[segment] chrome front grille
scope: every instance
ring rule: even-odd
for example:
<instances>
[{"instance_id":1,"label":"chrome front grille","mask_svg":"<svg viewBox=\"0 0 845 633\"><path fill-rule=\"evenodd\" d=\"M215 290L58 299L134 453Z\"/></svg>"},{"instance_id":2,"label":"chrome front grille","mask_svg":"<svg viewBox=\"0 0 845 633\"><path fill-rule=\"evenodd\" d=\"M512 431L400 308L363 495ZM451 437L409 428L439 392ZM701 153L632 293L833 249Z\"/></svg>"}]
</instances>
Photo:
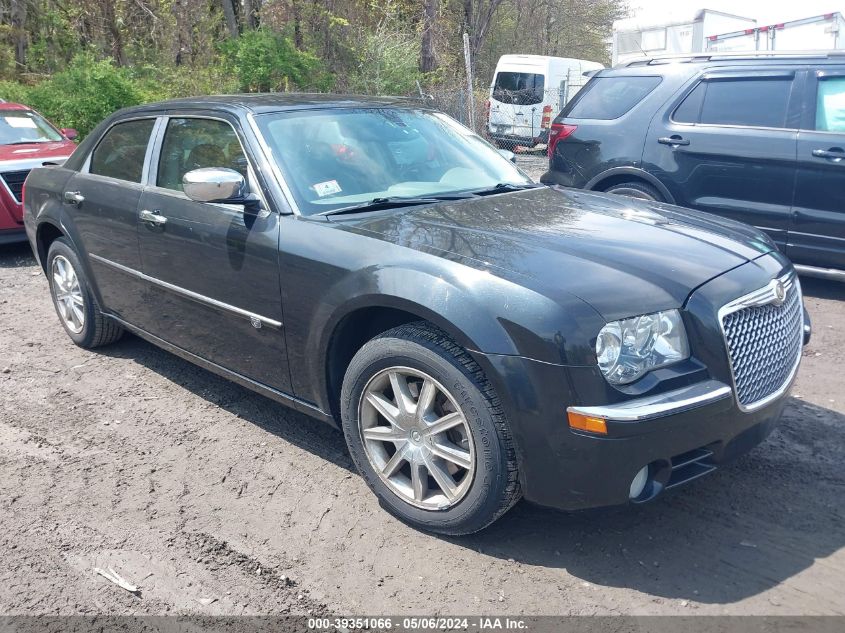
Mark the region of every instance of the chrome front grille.
<instances>
[{"instance_id":1,"label":"chrome front grille","mask_svg":"<svg viewBox=\"0 0 845 633\"><path fill-rule=\"evenodd\" d=\"M0 178L2 178L5 183L17 202L21 202L23 185L26 178L30 170L26 169L27 170L19 170L0 173Z\"/></svg>"},{"instance_id":2,"label":"chrome front grille","mask_svg":"<svg viewBox=\"0 0 845 633\"><path fill-rule=\"evenodd\" d=\"M748 411L764 406L783 392L794 375L799 361L803 343L803 308L800 285L794 273L774 280L767 286L729 303L720 310L719 316L725 339L729 356L737 401L741 409Z\"/></svg>"}]
</instances>

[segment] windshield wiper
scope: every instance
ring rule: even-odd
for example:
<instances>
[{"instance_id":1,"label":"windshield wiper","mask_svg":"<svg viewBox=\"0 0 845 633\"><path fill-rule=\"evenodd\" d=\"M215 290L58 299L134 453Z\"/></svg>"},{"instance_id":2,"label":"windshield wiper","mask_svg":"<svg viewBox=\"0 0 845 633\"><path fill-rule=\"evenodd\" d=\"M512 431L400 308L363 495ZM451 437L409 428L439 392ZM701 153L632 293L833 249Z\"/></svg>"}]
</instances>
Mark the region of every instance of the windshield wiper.
<instances>
[{"instance_id":1,"label":"windshield wiper","mask_svg":"<svg viewBox=\"0 0 845 633\"><path fill-rule=\"evenodd\" d=\"M544 185L533 183L518 184L508 183L499 183L491 187L472 191L473 194L479 196L492 195L494 194L543 187Z\"/></svg>"},{"instance_id":2,"label":"windshield wiper","mask_svg":"<svg viewBox=\"0 0 845 633\"><path fill-rule=\"evenodd\" d=\"M28 140L26 141L21 141L6 143L6 145L14 145L35 144L48 143L53 141L45 140Z\"/></svg>"},{"instance_id":3,"label":"windshield wiper","mask_svg":"<svg viewBox=\"0 0 845 633\"><path fill-rule=\"evenodd\" d=\"M410 206L428 204L433 204L446 201L459 200L474 197L474 194L447 194L424 197L402 197L398 196L382 197L378 197L366 202L323 212L317 215L328 216L380 210Z\"/></svg>"}]
</instances>

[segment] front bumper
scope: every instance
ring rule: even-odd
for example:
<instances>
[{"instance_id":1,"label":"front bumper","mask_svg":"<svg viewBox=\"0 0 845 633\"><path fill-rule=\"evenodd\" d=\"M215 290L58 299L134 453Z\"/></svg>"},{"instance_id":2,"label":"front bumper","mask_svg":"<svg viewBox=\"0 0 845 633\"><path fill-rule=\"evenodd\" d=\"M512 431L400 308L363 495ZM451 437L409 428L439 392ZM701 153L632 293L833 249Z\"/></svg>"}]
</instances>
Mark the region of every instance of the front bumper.
<instances>
[{"instance_id":1,"label":"front bumper","mask_svg":"<svg viewBox=\"0 0 845 633\"><path fill-rule=\"evenodd\" d=\"M648 465L648 486L633 502L649 500L664 490L685 483L750 450L769 435L781 415L798 370L791 374L775 397L753 411L741 411L733 390L733 376L718 317L718 309L737 297L760 288L771 279L782 276L789 265L780 255L766 256L728 272L700 287L689 298L682 312L694 357L675 366L658 369L632 385L616 388L609 385L596 366L562 366L519 357L477 354L477 358L502 399L517 447L524 498L537 504L572 510L630 503L631 481ZM566 410L606 419L606 436L570 428ZM809 321L805 315L804 341L810 340Z\"/></svg>"}]
</instances>

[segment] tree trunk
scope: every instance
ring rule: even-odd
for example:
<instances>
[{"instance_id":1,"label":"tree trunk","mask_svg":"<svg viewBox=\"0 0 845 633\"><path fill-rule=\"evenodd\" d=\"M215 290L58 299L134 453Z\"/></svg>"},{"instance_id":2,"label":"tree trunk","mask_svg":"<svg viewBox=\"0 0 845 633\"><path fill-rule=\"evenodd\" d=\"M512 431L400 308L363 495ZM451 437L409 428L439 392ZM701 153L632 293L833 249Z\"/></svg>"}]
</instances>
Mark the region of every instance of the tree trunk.
<instances>
[{"instance_id":1,"label":"tree trunk","mask_svg":"<svg viewBox=\"0 0 845 633\"><path fill-rule=\"evenodd\" d=\"M252 30L257 29L258 23L254 0L243 0L244 16L244 24L246 28Z\"/></svg>"},{"instance_id":2,"label":"tree trunk","mask_svg":"<svg viewBox=\"0 0 845 633\"><path fill-rule=\"evenodd\" d=\"M233 2L237 0L221 0L223 10L227 27L230 37L237 38L239 34L238 22Z\"/></svg>"},{"instance_id":3,"label":"tree trunk","mask_svg":"<svg viewBox=\"0 0 845 633\"><path fill-rule=\"evenodd\" d=\"M27 7L26 0L12 0L11 5L11 24L13 31L15 54L15 59L18 66L19 70L23 70L26 63L27 33L25 28L27 13Z\"/></svg>"},{"instance_id":4,"label":"tree trunk","mask_svg":"<svg viewBox=\"0 0 845 633\"><path fill-rule=\"evenodd\" d=\"M424 14L420 62L419 66L421 72L430 72L435 70L437 66L435 50L434 49L434 39L438 5L438 0L424 0Z\"/></svg>"},{"instance_id":5,"label":"tree trunk","mask_svg":"<svg viewBox=\"0 0 845 633\"><path fill-rule=\"evenodd\" d=\"M291 8L294 26L294 44L297 50L304 50L304 40L302 30L302 12L300 2L300 0L291 0Z\"/></svg>"},{"instance_id":6,"label":"tree trunk","mask_svg":"<svg viewBox=\"0 0 845 633\"><path fill-rule=\"evenodd\" d=\"M118 26L115 11L114 0L103 0L102 7L104 20L108 33L111 38L111 54L113 58L119 66L125 66L127 62L124 50L122 35Z\"/></svg>"}]
</instances>

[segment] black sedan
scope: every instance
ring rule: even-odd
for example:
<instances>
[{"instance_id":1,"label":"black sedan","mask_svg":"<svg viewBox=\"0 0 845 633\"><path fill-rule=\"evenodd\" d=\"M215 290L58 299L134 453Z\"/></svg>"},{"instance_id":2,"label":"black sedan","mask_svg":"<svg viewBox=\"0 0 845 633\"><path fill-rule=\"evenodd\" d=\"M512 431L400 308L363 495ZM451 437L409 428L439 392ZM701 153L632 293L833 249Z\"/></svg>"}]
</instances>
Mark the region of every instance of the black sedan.
<instances>
[{"instance_id":1,"label":"black sedan","mask_svg":"<svg viewBox=\"0 0 845 633\"><path fill-rule=\"evenodd\" d=\"M795 376L809 327L795 270L763 233L749 226L661 204L535 185L490 145L445 115L406 101L297 95L198 97L118 111L90 134L63 166L34 169L25 185L25 222L28 236L47 277L60 322L75 343L87 349L116 341L125 330L309 415L342 427L351 457L385 508L414 526L446 534L466 534L487 526L520 499L568 509L643 502L712 470L761 441L773 428Z\"/></svg>"}]
</instances>

